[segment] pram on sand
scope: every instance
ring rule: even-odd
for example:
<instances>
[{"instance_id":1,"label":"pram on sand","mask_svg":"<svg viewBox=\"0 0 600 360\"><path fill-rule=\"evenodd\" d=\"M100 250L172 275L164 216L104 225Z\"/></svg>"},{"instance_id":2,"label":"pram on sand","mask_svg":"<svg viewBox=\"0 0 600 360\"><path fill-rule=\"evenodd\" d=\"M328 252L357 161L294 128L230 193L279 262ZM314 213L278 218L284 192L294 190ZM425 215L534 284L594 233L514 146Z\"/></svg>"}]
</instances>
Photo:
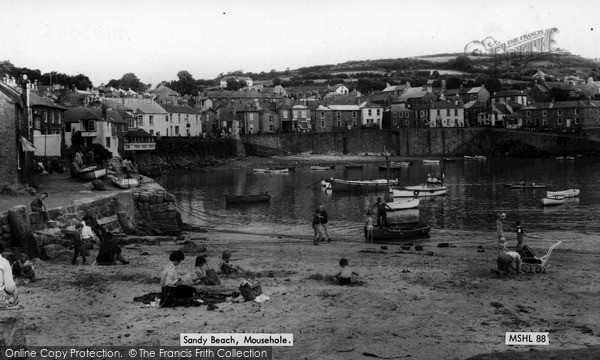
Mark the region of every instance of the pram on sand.
<instances>
[{"instance_id":1,"label":"pram on sand","mask_svg":"<svg viewBox=\"0 0 600 360\"><path fill-rule=\"evenodd\" d=\"M549 266L548 263L551 254L555 247L556 247L563 241L559 241L553 245L549 248L547 254L541 257L537 257L531 249L527 245L523 245L521 253L522 259L521 271L529 273L529 272L533 272L537 274L541 274L545 272L546 268Z\"/></svg>"}]
</instances>

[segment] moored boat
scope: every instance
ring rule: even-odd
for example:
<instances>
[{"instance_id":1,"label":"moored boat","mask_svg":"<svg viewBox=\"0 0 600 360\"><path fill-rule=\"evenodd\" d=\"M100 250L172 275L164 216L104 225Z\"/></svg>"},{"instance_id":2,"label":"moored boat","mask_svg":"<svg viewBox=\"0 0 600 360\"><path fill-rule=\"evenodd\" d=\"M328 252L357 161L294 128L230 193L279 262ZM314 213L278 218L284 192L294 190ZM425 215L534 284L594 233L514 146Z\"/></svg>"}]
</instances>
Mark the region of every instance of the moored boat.
<instances>
[{"instance_id":1,"label":"moored boat","mask_svg":"<svg viewBox=\"0 0 600 360\"><path fill-rule=\"evenodd\" d=\"M407 186L403 188L391 188L390 193L395 197L425 197L445 195L447 192L447 188L444 186L432 186L419 185L415 186Z\"/></svg>"},{"instance_id":2,"label":"moored boat","mask_svg":"<svg viewBox=\"0 0 600 360\"><path fill-rule=\"evenodd\" d=\"M363 164L347 164L343 167L345 167L345 169L355 169L364 168L365 165Z\"/></svg>"},{"instance_id":3,"label":"moored boat","mask_svg":"<svg viewBox=\"0 0 600 360\"><path fill-rule=\"evenodd\" d=\"M233 204L254 203L258 203L269 202L271 198L271 195L267 193L263 194L251 195L243 195L235 196L225 195L226 204Z\"/></svg>"},{"instance_id":4,"label":"moored boat","mask_svg":"<svg viewBox=\"0 0 600 360\"><path fill-rule=\"evenodd\" d=\"M373 241L377 243L383 243L381 242L389 243L400 242L407 239L414 239L428 236L430 230L430 226L421 222L410 222L406 223L402 223L393 225L388 228L377 228L373 229Z\"/></svg>"},{"instance_id":5,"label":"moored boat","mask_svg":"<svg viewBox=\"0 0 600 360\"><path fill-rule=\"evenodd\" d=\"M386 203L387 207L386 209L389 213L389 211L393 211L409 209L417 208L419 206L420 200L417 198L409 198L411 199L396 200L395 201Z\"/></svg>"},{"instance_id":6,"label":"moored boat","mask_svg":"<svg viewBox=\"0 0 600 360\"><path fill-rule=\"evenodd\" d=\"M481 155L477 155L473 156L465 155L464 158L464 160L478 160L480 161L488 159L486 157Z\"/></svg>"},{"instance_id":7,"label":"moored boat","mask_svg":"<svg viewBox=\"0 0 600 360\"><path fill-rule=\"evenodd\" d=\"M561 195L555 195L548 197L548 196L541 199L541 201L542 205L547 206L557 205L564 204L566 200L566 197Z\"/></svg>"},{"instance_id":8,"label":"moored boat","mask_svg":"<svg viewBox=\"0 0 600 360\"><path fill-rule=\"evenodd\" d=\"M254 174L255 173L262 173L281 174L285 174L289 172L291 170L288 168L257 168L253 169Z\"/></svg>"},{"instance_id":9,"label":"moored boat","mask_svg":"<svg viewBox=\"0 0 600 360\"><path fill-rule=\"evenodd\" d=\"M440 161L438 160L427 159L423 159L423 164L426 165L435 165L440 163Z\"/></svg>"},{"instance_id":10,"label":"moored boat","mask_svg":"<svg viewBox=\"0 0 600 360\"><path fill-rule=\"evenodd\" d=\"M379 170L398 169L399 169L410 166L411 164L411 162L407 161L399 161L395 162L390 162L390 166L388 168L388 165L381 165L379 166Z\"/></svg>"},{"instance_id":11,"label":"moored boat","mask_svg":"<svg viewBox=\"0 0 600 360\"><path fill-rule=\"evenodd\" d=\"M391 180L384 179L362 180L352 180L338 179L332 178L327 182L330 183L333 191L354 191L358 192L365 191L385 191L388 185L398 185L398 179L389 179Z\"/></svg>"},{"instance_id":12,"label":"moored boat","mask_svg":"<svg viewBox=\"0 0 600 360\"><path fill-rule=\"evenodd\" d=\"M122 188L129 188L136 187L140 185L138 179L134 178L125 178L121 177L111 176L110 179L112 184L117 187Z\"/></svg>"},{"instance_id":13,"label":"moored boat","mask_svg":"<svg viewBox=\"0 0 600 360\"><path fill-rule=\"evenodd\" d=\"M315 165L310 167L311 170L330 170L335 168L335 166L333 165L328 165L322 166L318 165Z\"/></svg>"},{"instance_id":14,"label":"moored boat","mask_svg":"<svg viewBox=\"0 0 600 360\"><path fill-rule=\"evenodd\" d=\"M544 184L533 183L521 182L518 183L504 184L505 187L508 187L512 189L538 189L545 188L548 186Z\"/></svg>"},{"instance_id":15,"label":"moored boat","mask_svg":"<svg viewBox=\"0 0 600 360\"><path fill-rule=\"evenodd\" d=\"M556 196L563 196L566 198L576 197L579 195L580 191L579 189L567 189L569 190L557 191L547 191L547 193L546 197L550 198Z\"/></svg>"},{"instance_id":16,"label":"moored boat","mask_svg":"<svg viewBox=\"0 0 600 360\"><path fill-rule=\"evenodd\" d=\"M102 167L96 166L90 166L80 170L77 174L76 172L76 178L83 181L90 181L101 178L105 176L107 172L107 169Z\"/></svg>"}]
</instances>

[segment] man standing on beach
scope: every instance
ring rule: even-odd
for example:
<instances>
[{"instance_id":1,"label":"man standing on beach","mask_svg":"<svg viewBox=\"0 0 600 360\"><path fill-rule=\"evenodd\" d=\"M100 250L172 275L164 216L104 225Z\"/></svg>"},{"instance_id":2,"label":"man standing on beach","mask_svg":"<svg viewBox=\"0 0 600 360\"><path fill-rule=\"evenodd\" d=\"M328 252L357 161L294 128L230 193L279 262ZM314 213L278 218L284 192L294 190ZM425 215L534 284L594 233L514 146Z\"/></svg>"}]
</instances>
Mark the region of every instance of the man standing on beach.
<instances>
[{"instance_id":1,"label":"man standing on beach","mask_svg":"<svg viewBox=\"0 0 600 360\"><path fill-rule=\"evenodd\" d=\"M388 224L386 211L388 207L381 197L378 197L375 205L377 206L377 226L380 227L382 226L386 228L389 228L389 224Z\"/></svg>"},{"instance_id":2,"label":"man standing on beach","mask_svg":"<svg viewBox=\"0 0 600 360\"><path fill-rule=\"evenodd\" d=\"M320 218L323 229L323 233L327 238L327 242L331 242L331 239L328 233L327 225L328 221L328 215L324 207L324 205L320 205L317 211L321 217L322 218Z\"/></svg>"}]
</instances>

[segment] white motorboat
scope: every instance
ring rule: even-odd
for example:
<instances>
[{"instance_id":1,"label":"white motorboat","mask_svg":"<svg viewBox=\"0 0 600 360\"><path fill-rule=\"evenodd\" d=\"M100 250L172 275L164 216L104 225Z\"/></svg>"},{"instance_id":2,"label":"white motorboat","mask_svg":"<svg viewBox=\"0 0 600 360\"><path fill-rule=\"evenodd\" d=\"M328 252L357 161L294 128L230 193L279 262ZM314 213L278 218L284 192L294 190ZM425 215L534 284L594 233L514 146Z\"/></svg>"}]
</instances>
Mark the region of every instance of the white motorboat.
<instances>
[{"instance_id":1,"label":"white motorboat","mask_svg":"<svg viewBox=\"0 0 600 360\"><path fill-rule=\"evenodd\" d=\"M440 160L423 159L423 164L426 165L436 165L440 163Z\"/></svg>"},{"instance_id":2,"label":"white motorboat","mask_svg":"<svg viewBox=\"0 0 600 360\"><path fill-rule=\"evenodd\" d=\"M331 178L330 181L322 181L321 183L324 187L323 183L326 182L331 184L332 190L337 191L354 191L358 192L363 191L376 191L385 190L388 185L398 185L398 179L389 179L391 180L384 179L362 180L351 180L339 179Z\"/></svg>"}]
</instances>

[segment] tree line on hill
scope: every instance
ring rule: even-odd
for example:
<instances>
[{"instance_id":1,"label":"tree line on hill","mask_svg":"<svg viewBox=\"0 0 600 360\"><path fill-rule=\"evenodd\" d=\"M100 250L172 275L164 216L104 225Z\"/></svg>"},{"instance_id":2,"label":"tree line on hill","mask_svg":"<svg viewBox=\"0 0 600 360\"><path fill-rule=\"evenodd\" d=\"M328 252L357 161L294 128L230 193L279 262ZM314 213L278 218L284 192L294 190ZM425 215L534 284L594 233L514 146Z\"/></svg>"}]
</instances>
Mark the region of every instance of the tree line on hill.
<instances>
[{"instance_id":1,"label":"tree line on hill","mask_svg":"<svg viewBox=\"0 0 600 360\"><path fill-rule=\"evenodd\" d=\"M209 88L219 86L223 77L249 77L255 81L269 81L274 85L281 85L286 88L291 87L313 86L317 84L332 85L342 83L365 94L384 89L387 84L400 85L409 82L414 87L426 85L428 80L433 80L432 87L440 87L443 80L447 89L485 85L488 90L494 92L500 89L501 85L499 79L511 79L524 84L513 86L523 88L532 82L532 76L539 69L554 76L547 78L548 82L561 75L577 75L584 79L590 76L596 79L600 78L600 63L566 53L539 53L537 54L520 54L493 56L470 56L463 54L447 54L447 61L434 61L434 57L424 58L409 58L351 61L335 65L331 64L303 67L293 70L277 71L273 68L268 72L255 73L238 70L220 74L216 79L195 79L189 71L183 69L177 73L177 79L159 82L182 94L186 94L195 96ZM7 74L18 79L25 73L30 81L37 81L43 85L60 84L67 88L76 88L82 90L92 87L92 83L87 76L80 74L74 76L53 72L41 74L40 70L16 67L9 61L1 61L0 66L0 76ZM151 84L144 84L133 72L124 74L120 79L111 79L106 85L121 89L142 92L151 88ZM227 89L235 91L246 86L246 81L230 78L227 81ZM460 74L442 74L449 70L460 72Z\"/></svg>"}]
</instances>

